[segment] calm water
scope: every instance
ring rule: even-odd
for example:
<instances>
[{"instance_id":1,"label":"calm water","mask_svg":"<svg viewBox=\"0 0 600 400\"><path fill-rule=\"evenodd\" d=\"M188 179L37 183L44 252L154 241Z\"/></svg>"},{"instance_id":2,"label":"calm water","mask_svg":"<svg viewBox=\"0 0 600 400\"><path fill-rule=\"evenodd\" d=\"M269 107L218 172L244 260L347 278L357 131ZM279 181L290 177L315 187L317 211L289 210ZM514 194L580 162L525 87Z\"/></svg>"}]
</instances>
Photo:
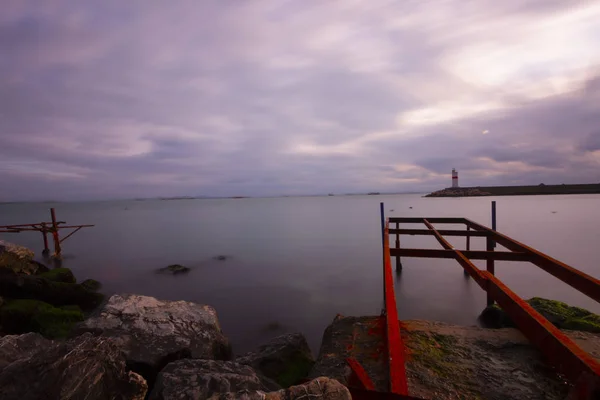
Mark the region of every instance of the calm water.
<instances>
[{"instance_id":1,"label":"calm water","mask_svg":"<svg viewBox=\"0 0 600 400\"><path fill-rule=\"evenodd\" d=\"M65 266L73 270L78 279L94 278L102 282L105 293L129 292L176 300L181 299L213 305L217 309L222 326L238 354L249 350L275 334L290 331L301 331L307 336L313 352L317 352L324 329L338 313L346 315L378 314L382 306L381 250L379 201L385 202L387 216L463 216L490 226L490 198L430 199L414 195L393 195L250 199L98 202L93 203L17 204L0 204L0 224L31 223L49 219L49 207L54 206L60 219L72 224L93 224L97 226L79 232L64 243ZM498 230L596 277L600 276L600 225L600 195L498 197ZM465 279L457 263L449 260L405 259L403 272L397 279L397 298L400 317L404 319L427 319L473 325L485 304L485 294L474 282ZM600 313L600 306L529 263L497 263L496 274L522 297L542 296L562 300ZM0 238L27 246L41 253L42 242L40 233L0 234ZM194 268L187 276L156 275L155 269L177 262ZM403 237L403 247L441 248L433 237ZM472 240L472 249L485 249L483 238ZM464 238L451 238L451 243L464 249ZM226 261L217 261L212 258L222 254L232 257ZM273 323L279 324L278 330L267 329Z\"/></svg>"}]
</instances>

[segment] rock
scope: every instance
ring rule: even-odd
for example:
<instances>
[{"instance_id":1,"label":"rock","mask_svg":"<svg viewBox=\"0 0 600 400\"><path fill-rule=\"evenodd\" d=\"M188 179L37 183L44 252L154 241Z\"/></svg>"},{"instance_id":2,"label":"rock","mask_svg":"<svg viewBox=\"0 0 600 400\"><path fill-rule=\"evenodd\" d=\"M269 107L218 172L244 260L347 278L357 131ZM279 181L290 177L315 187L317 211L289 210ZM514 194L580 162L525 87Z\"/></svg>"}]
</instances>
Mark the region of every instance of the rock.
<instances>
[{"instance_id":1,"label":"rock","mask_svg":"<svg viewBox=\"0 0 600 400\"><path fill-rule=\"evenodd\" d=\"M320 377L305 384L291 387L287 389L268 393L247 390L230 393L213 394L209 400L291 400L299 400L316 398L322 400L352 400L351 395L347 388L336 380L325 377Z\"/></svg>"},{"instance_id":2,"label":"rock","mask_svg":"<svg viewBox=\"0 0 600 400\"><path fill-rule=\"evenodd\" d=\"M57 308L47 303L41 301L28 299L8 301L0 310L0 322L5 332L10 334L30 332L37 332L48 338L65 338L76 323L84 320L82 311L76 306Z\"/></svg>"},{"instance_id":3,"label":"rock","mask_svg":"<svg viewBox=\"0 0 600 400\"><path fill-rule=\"evenodd\" d=\"M401 332L406 351L406 366L409 394L414 397L426 399L503 399L510 400L533 399L563 400L571 388L557 373L555 369L545 363L545 358L518 330L510 328L499 329L459 326L435 322L402 320ZM385 330L377 329L378 316L370 317L339 317L327 328L319 356L311 374L324 373L331 378L340 377L345 380L348 375L346 357L353 357L359 361L377 388L384 389L387 384L387 371L383 369L377 370L369 362L377 346L370 346L370 340L383 340ZM600 358L600 334L572 331L565 331L566 335L598 361Z\"/></svg>"},{"instance_id":4,"label":"rock","mask_svg":"<svg viewBox=\"0 0 600 400\"><path fill-rule=\"evenodd\" d=\"M161 268L156 272L166 274L172 274L174 275L179 274L186 273L190 271L190 268L178 264L174 264L163 268Z\"/></svg>"},{"instance_id":5,"label":"rock","mask_svg":"<svg viewBox=\"0 0 600 400\"><path fill-rule=\"evenodd\" d=\"M559 329L576 330L590 332L600 333L600 316L589 311L578 307L574 307L562 302L535 297L527 301L533 308ZM505 312L497 305L494 305L486 308L480 316L480 320L483 326L490 328L515 327L515 325Z\"/></svg>"},{"instance_id":6,"label":"rock","mask_svg":"<svg viewBox=\"0 0 600 400\"><path fill-rule=\"evenodd\" d=\"M93 279L87 279L80 283L80 285L89 291L94 291L92 292L98 291L101 287L101 283Z\"/></svg>"},{"instance_id":7,"label":"rock","mask_svg":"<svg viewBox=\"0 0 600 400\"><path fill-rule=\"evenodd\" d=\"M257 351L248 353L236 359L238 363L251 366L265 376L272 379L283 387L288 387L306 378L311 369L314 364L314 359L311 352L305 337L299 333L293 333L279 336L271 340L267 343L259 347Z\"/></svg>"},{"instance_id":8,"label":"rock","mask_svg":"<svg viewBox=\"0 0 600 400\"><path fill-rule=\"evenodd\" d=\"M0 268L0 295L12 299L34 299L43 301L56 306L60 306L76 304L84 310L92 310L102 303L104 295L90 291L78 284L59 282L55 282L36 276L18 275L8 269Z\"/></svg>"},{"instance_id":9,"label":"rock","mask_svg":"<svg viewBox=\"0 0 600 400\"><path fill-rule=\"evenodd\" d=\"M28 333L21 335L8 335L0 337L0 372L7 366L18 359L30 357L32 353L36 352L50 343L50 341L37 333Z\"/></svg>"},{"instance_id":10,"label":"rock","mask_svg":"<svg viewBox=\"0 0 600 400\"><path fill-rule=\"evenodd\" d=\"M47 268L41 264L34 261L33 262L34 252L23 246L18 245L0 240L0 268L7 268L12 270L16 273L20 273L28 275L34 275L41 269L40 265L47 270Z\"/></svg>"},{"instance_id":11,"label":"rock","mask_svg":"<svg viewBox=\"0 0 600 400\"><path fill-rule=\"evenodd\" d=\"M231 359L231 349L227 339L221 331L216 312L213 307L184 301L162 301L145 295L112 295L107 303L94 315L76 327L75 332L91 332L95 334L114 338L120 345L133 369L141 374L148 380L152 380L161 369L169 362L185 358L227 360Z\"/></svg>"},{"instance_id":12,"label":"rock","mask_svg":"<svg viewBox=\"0 0 600 400\"><path fill-rule=\"evenodd\" d=\"M0 338L0 365L4 365L0 372L0 397L4 400L28 400L43 399L72 400L76 399L97 400L115 399L120 400L143 400L147 391L147 385L144 379L135 373L126 370L126 363L120 350L110 339L93 337L90 333L65 342L59 342L42 339L39 335L29 334L18 337L6 336ZM17 354L16 349L24 351Z\"/></svg>"},{"instance_id":13,"label":"rock","mask_svg":"<svg viewBox=\"0 0 600 400\"><path fill-rule=\"evenodd\" d=\"M382 331L381 321L380 317L345 317L338 315L326 329L324 333L318 357L308 376L309 380L324 376L334 379L345 385L349 385L351 370L346 361L349 357L355 358L363 367L373 382L377 391L387 391L388 385L386 371L384 367L387 363L382 349L381 334L373 334ZM361 349L360 355L354 351L355 347Z\"/></svg>"},{"instance_id":14,"label":"rock","mask_svg":"<svg viewBox=\"0 0 600 400\"><path fill-rule=\"evenodd\" d=\"M76 283L76 280L71 270L67 268L56 268L40 274L38 276L45 279L56 282L72 283Z\"/></svg>"},{"instance_id":15,"label":"rock","mask_svg":"<svg viewBox=\"0 0 600 400\"><path fill-rule=\"evenodd\" d=\"M186 359L173 362L164 367L159 374L154 388L149 396L149 400L201 399L206 399L216 393L236 392L241 390L256 391L263 391L265 388L260 378L252 368L235 362L227 361Z\"/></svg>"}]
</instances>

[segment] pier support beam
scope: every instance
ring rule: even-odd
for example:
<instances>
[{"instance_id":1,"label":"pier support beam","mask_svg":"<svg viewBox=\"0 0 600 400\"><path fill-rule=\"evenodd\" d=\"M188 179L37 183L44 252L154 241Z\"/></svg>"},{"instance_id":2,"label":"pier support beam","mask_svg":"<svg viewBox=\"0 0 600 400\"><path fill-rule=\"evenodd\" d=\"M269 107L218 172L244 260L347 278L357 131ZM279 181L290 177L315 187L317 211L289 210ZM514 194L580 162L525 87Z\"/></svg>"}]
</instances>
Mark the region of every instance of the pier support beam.
<instances>
[{"instance_id":1,"label":"pier support beam","mask_svg":"<svg viewBox=\"0 0 600 400\"><path fill-rule=\"evenodd\" d=\"M396 222L396 229L397 231L396 236L395 247L398 249L400 249L400 243L399 226L399 222ZM396 258L396 272L398 272L402 270L402 265L401 260L399 255L397 255Z\"/></svg>"},{"instance_id":2,"label":"pier support beam","mask_svg":"<svg viewBox=\"0 0 600 400\"><path fill-rule=\"evenodd\" d=\"M56 219L55 213L55 209L51 207L50 212L51 210L52 228L52 234L53 236L55 253L54 256L59 259L61 258L61 251L60 240L58 232L58 225Z\"/></svg>"}]
</instances>

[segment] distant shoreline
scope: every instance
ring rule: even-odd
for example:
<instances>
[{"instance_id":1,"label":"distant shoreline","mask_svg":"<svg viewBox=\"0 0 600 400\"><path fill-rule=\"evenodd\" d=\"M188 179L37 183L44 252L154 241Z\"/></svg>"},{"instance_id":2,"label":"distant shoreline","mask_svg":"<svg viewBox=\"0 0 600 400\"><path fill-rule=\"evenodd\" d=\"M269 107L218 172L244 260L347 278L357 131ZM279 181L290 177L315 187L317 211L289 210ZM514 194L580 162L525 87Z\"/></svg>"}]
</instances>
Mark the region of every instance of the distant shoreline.
<instances>
[{"instance_id":1,"label":"distant shoreline","mask_svg":"<svg viewBox=\"0 0 600 400\"><path fill-rule=\"evenodd\" d=\"M469 197L492 196L508 196L531 195L550 195L573 194L600 194L600 184L579 184L547 185L541 184L534 186L505 186L475 187L470 187L448 188L433 192L423 197Z\"/></svg>"}]
</instances>

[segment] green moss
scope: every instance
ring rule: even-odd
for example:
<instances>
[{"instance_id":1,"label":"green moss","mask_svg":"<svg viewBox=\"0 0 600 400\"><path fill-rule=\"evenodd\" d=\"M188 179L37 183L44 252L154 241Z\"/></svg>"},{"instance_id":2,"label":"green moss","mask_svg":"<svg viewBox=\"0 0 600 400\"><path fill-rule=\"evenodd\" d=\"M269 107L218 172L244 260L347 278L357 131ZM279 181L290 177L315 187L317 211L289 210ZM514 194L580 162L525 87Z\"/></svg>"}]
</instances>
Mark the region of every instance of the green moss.
<instances>
[{"instance_id":1,"label":"green moss","mask_svg":"<svg viewBox=\"0 0 600 400\"><path fill-rule=\"evenodd\" d=\"M600 316L594 314L587 310L577 307L573 307L563 302L535 297L527 301L532 307L560 329L577 330L600 333Z\"/></svg>"},{"instance_id":2,"label":"green moss","mask_svg":"<svg viewBox=\"0 0 600 400\"><path fill-rule=\"evenodd\" d=\"M454 364L448 361L448 357L452 354L452 349L457 343L455 338L447 335L435 334L430 335L425 333L416 332L411 335L410 345L412 357L422 366L440 376L445 377L449 376L455 367Z\"/></svg>"},{"instance_id":3,"label":"green moss","mask_svg":"<svg viewBox=\"0 0 600 400\"><path fill-rule=\"evenodd\" d=\"M39 273L39 277L52 281L57 282L72 283L76 283L76 280L71 270L67 268L56 268L44 273L40 274Z\"/></svg>"},{"instance_id":4,"label":"green moss","mask_svg":"<svg viewBox=\"0 0 600 400\"><path fill-rule=\"evenodd\" d=\"M57 308L47 303L36 300L25 299L21 300L13 300L6 303L0 310L0 321L4 329L9 333L37 332L49 338L63 338L67 336L74 324L83 320L83 314L77 306L66 306L61 308Z\"/></svg>"},{"instance_id":5,"label":"green moss","mask_svg":"<svg viewBox=\"0 0 600 400\"><path fill-rule=\"evenodd\" d=\"M275 380L278 384L284 388L289 387L297 383L304 378L307 377L315 362L309 359L302 353L298 352L293 355L290 362L286 364L286 368L279 373Z\"/></svg>"},{"instance_id":6,"label":"green moss","mask_svg":"<svg viewBox=\"0 0 600 400\"><path fill-rule=\"evenodd\" d=\"M591 332L600 333L600 316L582 308L570 306L563 302L536 297L526 300L533 308L559 329L576 330ZM499 306L495 305L493 307L489 307L483 312L488 315L492 315L493 321L492 327L498 328L503 327L517 327L503 310Z\"/></svg>"},{"instance_id":7,"label":"green moss","mask_svg":"<svg viewBox=\"0 0 600 400\"><path fill-rule=\"evenodd\" d=\"M88 279L82 282L81 281L81 286L82 286L86 289L93 292L98 291L101 287L101 283L93 279Z\"/></svg>"}]
</instances>

